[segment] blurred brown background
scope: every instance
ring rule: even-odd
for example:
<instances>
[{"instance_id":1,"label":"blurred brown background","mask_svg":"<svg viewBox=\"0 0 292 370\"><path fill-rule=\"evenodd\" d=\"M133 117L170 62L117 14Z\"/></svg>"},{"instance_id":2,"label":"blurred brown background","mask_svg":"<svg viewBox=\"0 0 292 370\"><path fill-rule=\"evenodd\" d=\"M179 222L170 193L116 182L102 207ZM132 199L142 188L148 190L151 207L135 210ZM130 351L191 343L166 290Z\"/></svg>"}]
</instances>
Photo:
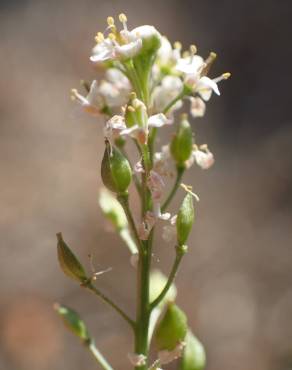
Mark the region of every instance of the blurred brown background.
<instances>
[{"instance_id":1,"label":"blurred brown background","mask_svg":"<svg viewBox=\"0 0 292 370\"><path fill-rule=\"evenodd\" d=\"M232 79L221 85L222 97L214 97L208 105L206 118L193 124L199 142L208 142L216 156L216 165L208 171L192 170L185 181L193 184L202 199L197 208L197 219L190 243L190 252L183 262L177 282L179 289L178 301L187 314L194 330L207 347L208 370L292 369L292 222L291 82L291 27L292 1L260 0L190 1L166 0L106 1L102 0L0 1L1 78L0 123L0 228L1 232L0 267L0 370L96 369L96 364L73 336L65 331L52 309L53 301L60 301L76 308L91 326L98 345L117 369L130 368L125 354L131 351L131 336L125 324L99 301L63 276L57 265L55 232L62 231L66 240L82 257L85 264L87 252L92 252L98 269L113 266L113 271L98 278L98 285L132 313L134 306L134 271L129 264L127 251L116 236L108 232L97 203L102 142L101 124L82 114L69 99L69 88L78 86L80 78L91 79L95 76L87 60L96 31L104 29L106 16L119 14L122 10L128 15L129 25L152 24L173 41L181 40L185 47L194 42L198 45L200 54L207 56L209 50L217 51L219 58L213 71L214 76L226 71L232 72ZM160 242L156 252L161 270L167 273L173 257L173 248Z\"/></svg>"}]
</instances>

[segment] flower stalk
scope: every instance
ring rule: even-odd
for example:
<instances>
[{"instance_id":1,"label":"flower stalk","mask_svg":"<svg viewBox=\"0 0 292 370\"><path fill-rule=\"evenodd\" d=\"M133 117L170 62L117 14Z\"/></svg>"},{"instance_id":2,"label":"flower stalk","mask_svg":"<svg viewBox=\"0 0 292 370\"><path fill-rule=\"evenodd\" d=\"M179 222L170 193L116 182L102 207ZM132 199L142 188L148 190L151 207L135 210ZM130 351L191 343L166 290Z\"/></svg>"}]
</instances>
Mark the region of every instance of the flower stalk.
<instances>
[{"instance_id":1,"label":"flower stalk","mask_svg":"<svg viewBox=\"0 0 292 370\"><path fill-rule=\"evenodd\" d=\"M189 117L197 119L204 116L207 102L213 94L220 95L218 83L230 77L230 72L215 78L207 77L217 56L212 51L206 59L197 54L197 47L193 45L182 53L182 46L178 41L173 45L152 26L145 25L130 29L126 15L121 13L118 18L120 24L116 24L114 17L108 17L105 33L97 32L96 43L89 58L92 64L105 70L105 78L100 81L94 80L91 84L83 82L84 96L76 89L72 89L71 98L80 104L83 111L95 117L105 117L104 132L105 146L101 167L101 178L106 189L100 193L99 203L102 211L130 252L130 262L137 272L136 313L134 320L110 298L103 294L97 284L92 283L101 272L88 275L84 266L63 240L61 233L57 233L58 243L57 249L60 266L65 275L77 282L112 308L129 324L133 331L133 352L127 355L135 370L156 370L179 358L181 370L194 370L194 362L202 370L205 365L205 355L203 347L193 334L188 325L185 313L175 303L176 292L174 281L183 257L187 251L195 214L193 197L198 198L190 186L181 184L184 173L195 165L204 170L209 169L214 163L214 156L206 144L195 143L194 124ZM175 258L168 276L152 271L152 261L155 230L161 230L163 239L167 242L175 241ZM70 328L82 341L104 370L114 370L96 347L83 322L75 311L64 308L61 312ZM156 151L156 139L165 126L174 127L172 136L160 151ZM180 207L174 215L167 212L170 204L181 188L180 184L186 192ZM133 164L126 148L130 139L135 144L138 162ZM177 125L176 111L183 108L186 100L190 101L189 113L182 114ZM156 360L150 364L149 355L152 344L152 337L156 342ZM138 199L141 211L140 218L128 201L131 194L131 203ZM175 175L175 179L169 193L165 194L166 185ZM132 196L133 189L138 193L139 197Z\"/></svg>"}]
</instances>

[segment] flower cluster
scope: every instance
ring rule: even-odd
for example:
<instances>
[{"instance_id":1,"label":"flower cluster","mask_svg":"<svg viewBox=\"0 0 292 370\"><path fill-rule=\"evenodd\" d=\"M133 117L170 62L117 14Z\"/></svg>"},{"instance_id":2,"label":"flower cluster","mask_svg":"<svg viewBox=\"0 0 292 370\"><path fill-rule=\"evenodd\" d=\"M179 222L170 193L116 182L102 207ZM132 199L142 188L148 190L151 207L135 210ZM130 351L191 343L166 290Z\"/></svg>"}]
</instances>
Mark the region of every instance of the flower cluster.
<instances>
[{"instance_id":1,"label":"flower cluster","mask_svg":"<svg viewBox=\"0 0 292 370\"><path fill-rule=\"evenodd\" d=\"M129 249L131 263L137 271L138 297L136 320L131 319L123 310L101 292L93 283L100 273L87 274L86 270L58 232L58 259L64 273L98 296L120 314L133 329L135 340L135 351L127 356L136 370L157 369L179 358L181 370L203 369L205 365L204 349L189 327L185 313L175 304L176 291L173 283L180 261L188 249L187 244L195 218L194 200L200 200L190 186L182 183L183 174L194 164L205 170L214 165L214 156L206 144L199 144L195 139L192 119L203 117L206 111L206 104L213 94L220 95L218 83L229 78L230 73L224 73L214 78L208 77L217 55L213 51L205 58L197 54L197 48L194 44L184 51L180 42L172 43L152 26L145 25L129 30L126 14L119 14L119 25L112 17L108 17L106 31L97 33L90 58L92 64L104 70L104 77L101 81L83 82L84 94L72 88L71 95L87 113L104 119L104 125L100 132L104 134L105 146L101 167L101 176L105 189L101 193L99 203L104 214ZM175 260L168 278L159 272L151 272L154 232L161 222L164 241L175 244ZM85 344L105 370L113 369L97 349L84 323L76 312L58 304L57 310L69 327ZM156 151L157 137L160 130L166 126L173 129L173 135L160 149ZM180 189L184 189L184 197L177 212L169 213L169 207L175 195ZM130 204L132 190L136 192L141 205L140 217L134 217ZM133 162L128 156L127 147L131 142L136 146L138 158ZM152 341L157 351L156 361L150 365L149 352ZM188 113L178 114L187 104Z\"/></svg>"}]
</instances>

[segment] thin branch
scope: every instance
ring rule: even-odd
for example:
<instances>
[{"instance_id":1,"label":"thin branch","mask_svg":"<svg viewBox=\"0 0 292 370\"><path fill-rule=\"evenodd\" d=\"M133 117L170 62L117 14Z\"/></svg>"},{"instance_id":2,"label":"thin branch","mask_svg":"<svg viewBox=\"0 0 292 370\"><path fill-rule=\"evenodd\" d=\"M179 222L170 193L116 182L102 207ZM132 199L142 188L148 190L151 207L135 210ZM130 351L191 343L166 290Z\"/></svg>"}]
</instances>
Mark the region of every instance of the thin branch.
<instances>
[{"instance_id":1,"label":"thin branch","mask_svg":"<svg viewBox=\"0 0 292 370\"><path fill-rule=\"evenodd\" d=\"M86 283L88 284L84 284L84 288L85 287L91 291L96 295L100 297L103 301L112 307L119 315L123 317L123 319L129 323L133 330L134 328L135 330L135 322L120 308L110 299L101 292L94 286L93 286L91 282Z\"/></svg>"},{"instance_id":2,"label":"thin branch","mask_svg":"<svg viewBox=\"0 0 292 370\"><path fill-rule=\"evenodd\" d=\"M185 168L181 167L177 167L177 173L176 180L171 191L170 192L166 200L162 206L161 210L162 210L163 213L165 211L172 200L177 190L180 185L181 180L185 170Z\"/></svg>"},{"instance_id":3,"label":"thin branch","mask_svg":"<svg viewBox=\"0 0 292 370\"><path fill-rule=\"evenodd\" d=\"M96 347L94 341L91 340L88 344L87 347L88 349L92 354L96 360L104 370L113 370L112 366L111 366L105 358Z\"/></svg>"}]
</instances>

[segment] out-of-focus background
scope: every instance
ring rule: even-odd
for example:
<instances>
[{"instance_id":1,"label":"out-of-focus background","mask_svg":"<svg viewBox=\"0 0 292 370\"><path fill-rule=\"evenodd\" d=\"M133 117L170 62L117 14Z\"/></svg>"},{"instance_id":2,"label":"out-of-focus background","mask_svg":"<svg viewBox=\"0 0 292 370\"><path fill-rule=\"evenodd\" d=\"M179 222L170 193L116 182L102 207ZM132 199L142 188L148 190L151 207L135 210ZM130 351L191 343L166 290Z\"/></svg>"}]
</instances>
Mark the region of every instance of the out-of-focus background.
<instances>
[{"instance_id":1,"label":"out-of-focus background","mask_svg":"<svg viewBox=\"0 0 292 370\"><path fill-rule=\"evenodd\" d=\"M0 368L7 370L96 369L96 364L73 336L65 330L52 309L53 302L60 301L77 309L91 326L98 345L117 369L130 368L126 354L132 350L131 334L119 317L95 298L64 277L57 264L55 232L62 231L66 240L87 264L87 253L92 251L97 269L112 267L112 271L99 277L96 284L115 299L124 308L134 313L134 271L129 264L128 253L115 234L110 233L98 207L99 169L103 146L102 123L83 114L69 99L69 88L78 86L80 79L94 79L95 73L89 64L88 57L97 31L104 30L106 16L126 12L130 27L151 23L172 41L180 40L186 48L194 42L205 57L210 50L218 52L218 60L212 72L214 76L226 71L232 72L232 79L220 85L222 94L209 102L206 117L193 123L198 142L207 142L216 156L216 165L207 172L194 168L184 181L193 184L202 201L197 205L197 218L190 242L189 254L184 260L177 281L179 291L178 302L188 315L194 331L206 346L208 357L208 370L228 369L239 370L291 369L292 364L292 189L291 64L292 1L261 0L189 1L168 0L128 1L83 0L19 1L0 1L1 78L0 113L0 236ZM173 258L173 249L158 239L155 255L156 265L167 273ZM172 208L181 200L181 193Z\"/></svg>"}]
</instances>

